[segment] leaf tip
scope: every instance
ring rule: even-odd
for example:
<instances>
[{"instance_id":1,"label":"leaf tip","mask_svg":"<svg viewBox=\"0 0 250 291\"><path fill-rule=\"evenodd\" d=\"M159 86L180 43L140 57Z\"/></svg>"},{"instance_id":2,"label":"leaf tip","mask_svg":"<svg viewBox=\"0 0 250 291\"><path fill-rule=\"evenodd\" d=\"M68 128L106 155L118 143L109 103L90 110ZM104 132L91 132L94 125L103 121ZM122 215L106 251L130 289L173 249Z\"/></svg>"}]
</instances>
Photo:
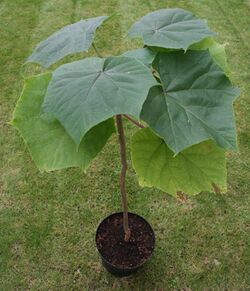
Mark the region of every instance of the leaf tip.
<instances>
[{"instance_id":1,"label":"leaf tip","mask_svg":"<svg viewBox=\"0 0 250 291\"><path fill-rule=\"evenodd\" d=\"M188 201L188 197L186 193L185 195L185 193L181 191L177 191L176 194L178 200L182 203L186 203Z\"/></svg>"},{"instance_id":2,"label":"leaf tip","mask_svg":"<svg viewBox=\"0 0 250 291\"><path fill-rule=\"evenodd\" d=\"M213 186L214 193L219 194L223 193L222 192L219 186L214 183L212 183L212 188Z\"/></svg>"}]
</instances>

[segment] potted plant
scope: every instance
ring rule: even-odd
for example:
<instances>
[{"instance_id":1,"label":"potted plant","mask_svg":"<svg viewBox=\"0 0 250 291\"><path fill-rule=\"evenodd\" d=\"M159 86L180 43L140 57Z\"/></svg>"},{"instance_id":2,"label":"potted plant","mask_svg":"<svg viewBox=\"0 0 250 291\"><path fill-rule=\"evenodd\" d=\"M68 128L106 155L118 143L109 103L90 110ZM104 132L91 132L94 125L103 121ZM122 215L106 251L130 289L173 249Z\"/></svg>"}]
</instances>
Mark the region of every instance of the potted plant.
<instances>
[{"instance_id":1,"label":"potted plant","mask_svg":"<svg viewBox=\"0 0 250 291\"><path fill-rule=\"evenodd\" d=\"M140 128L132 137L131 154L133 166L139 178L139 185L157 188L172 195L185 194L193 195L205 191L226 192L226 170L225 151L236 149L236 134L233 107L233 102L239 94L239 90L230 84L224 46L214 40L214 34L203 20L198 19L191 13L182 9L163 9L148 14L133 25L129 32L130 37L138 37L142 39L144 46L115 57L103 57L99 52L94 42L95 31L112 17L103 16L82 20L63 28L38 45L27 61L37 63L47 68L70 54L88 51L92 46L98 57L91 57L61 65L54 71L28 78L14 112L12 123L21 133L38 168L42 171L51 171L68 167L79 167L86 169L115 131L114 117L118 133L122 168L120 182L123 212L109 215L99 226L96 235L96 243L104 264L110 272L121 276L130 274L143 265L153 252L155 240L154 233L150 225L142 217L128 212L128 206L125 181L127 167L126 144L122 118L126 118Z\"/></svg>"}]
</instances>

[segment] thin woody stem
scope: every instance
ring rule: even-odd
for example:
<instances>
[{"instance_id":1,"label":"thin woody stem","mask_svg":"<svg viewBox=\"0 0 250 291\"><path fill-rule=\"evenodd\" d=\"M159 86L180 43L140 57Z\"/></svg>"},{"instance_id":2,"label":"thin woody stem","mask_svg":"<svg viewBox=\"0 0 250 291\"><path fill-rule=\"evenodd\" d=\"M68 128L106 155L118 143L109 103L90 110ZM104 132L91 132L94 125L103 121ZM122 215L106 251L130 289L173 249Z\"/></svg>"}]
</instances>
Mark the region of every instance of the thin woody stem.
<instances>
[{"instance_id":1,"label":"thin woody stem","mask_svg":"<svg viewBox=\"0 0 250 291\"><path fill-rule=\"evenodd\" d=\"M123 116L125 117L137 126L141 128L145 128L146 127L139 122L128 115L124 114Z\"/></svg>"},{"instance_id":2,"label":"thin woody stem","mask_svg":"<svg viewBox=\"0 0 250 291\"><path fill-rule=\"evenodd\" d=\"M122 198L123 214L123 226L125 235L124 239L127 243L128 242L130 238L131 232L129 228L128 217L128 206L126 190L125 185L126 174L127 168L126 147L126 145L124 133L122 120L122 116L120 115L116 115L116 120L119 138L121 160L122 166L120 178L120 189Z\"/></svg>"},{"instance_id":3,"label":"thin woody stem","mask_svg":"<svg viewBox=\"0 0 250 291\"><path fill-rule=\"evenodd\" d=\"M130 238L131 234L131 232L129 228L128 219L128 206L126 190L125 185L127 167L126 150L126 145L123 127L122 120L122 116L120 115L116 115L116 119L119 138L121 160L122 166L120 178L120 190L122 198L123 216L123 226L125 235L124 238L125 241L128 242ZM101 54L93 42L92 46L98 56L98 57L102 58Z\"/></svg>"}]
</instances>

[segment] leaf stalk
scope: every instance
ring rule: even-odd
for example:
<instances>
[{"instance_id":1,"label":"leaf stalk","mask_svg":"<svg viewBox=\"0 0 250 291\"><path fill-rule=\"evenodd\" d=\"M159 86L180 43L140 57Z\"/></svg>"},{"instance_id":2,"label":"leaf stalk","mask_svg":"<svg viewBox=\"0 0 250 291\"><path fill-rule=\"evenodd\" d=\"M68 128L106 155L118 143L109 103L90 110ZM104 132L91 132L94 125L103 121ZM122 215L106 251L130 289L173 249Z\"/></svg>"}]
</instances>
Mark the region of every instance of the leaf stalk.
<instances>
[{"instance_id":1,"label":"leaf stalk","mask_svg":"<svg viewBox=\"0 0 250 291\"><path fill-rule=\"evenodd\" d=\"M103 58L103 57L99 51L93 41L92 46L96 53L98 57Z\"/></svg>"},{"instance_id":2,"label":"leaf stalk","mask_svg":"<svg viewBox=\"0 0 250 291\"><path fill-rule=\"evenodd\" d=\"M139 122L128 115L124 114L123 116L129 120L133 123L140 128L144 128L146 127Z\"/></svg>"}]
</instances>

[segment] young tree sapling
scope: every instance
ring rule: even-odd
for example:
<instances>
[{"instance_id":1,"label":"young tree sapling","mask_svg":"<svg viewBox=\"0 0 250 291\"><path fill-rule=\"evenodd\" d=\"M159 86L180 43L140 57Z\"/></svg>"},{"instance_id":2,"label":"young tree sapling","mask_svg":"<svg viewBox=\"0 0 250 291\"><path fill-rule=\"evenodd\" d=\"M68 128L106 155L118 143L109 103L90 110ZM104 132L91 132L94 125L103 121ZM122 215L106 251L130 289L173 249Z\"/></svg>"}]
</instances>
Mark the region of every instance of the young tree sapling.
<instances>
[{"instance_id":1,"label":"young tree sapling","mask_svg":"<svg viewBox=\"0 0 250 291\"><path fill-rule=\"evenodd\" d=\"M236 132L232 103L239 94L239 90L230 84L224 46L214 40L214 34L207 25L206 21L197 18L191 13L185 10L176 8L159 10L148 14L134 24L128 33L131 38L137 37L142 39L143 47L126 52L122 56L103 57L93 41L96 30L109 19L107 15L83 20L66 26L38 45L26 62L34 62L48 68L66 56L79 52L87 52L92 46L98 57L90 57L61 65L51 73L34 76L26 80L23 91L15 109L12 124L19 130L25 141L36 164L41 171L49 171L76 166L86 169L101 150L114 131L114 118L115 116L119 140L122 167L120 181L120 188L122 199L123 213L124 239L128 242L131 235L128 217L128 206L125 182L127 168L126 145L123 124L123 116L140 128L132 138L131 154L133 166L142 186L156 187L172 195L183 193L192 195L204 191L226 191L226 175L225 150L236 149Z\"/></svg>"}]
</instances>

